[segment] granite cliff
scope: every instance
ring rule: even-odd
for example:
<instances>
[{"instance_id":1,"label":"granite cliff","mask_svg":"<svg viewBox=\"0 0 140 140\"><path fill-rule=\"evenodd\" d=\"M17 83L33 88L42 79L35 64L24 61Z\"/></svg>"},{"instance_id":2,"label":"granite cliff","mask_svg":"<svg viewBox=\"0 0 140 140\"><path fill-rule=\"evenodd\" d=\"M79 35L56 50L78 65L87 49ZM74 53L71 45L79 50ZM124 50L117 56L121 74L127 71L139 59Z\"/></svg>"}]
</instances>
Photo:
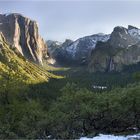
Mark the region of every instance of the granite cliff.
<instances>
[{"instance_id":1,"label":"granite cliff","mask_svg":"<svg viewBox=\"0 0 140 140\"><path fill-rule=\"evenodd\" d=\"M43 57L47 57L47 47L40 35L39 36L38 26L36 22L20 14L0 14L0 30L3 34L6 40L12 49L13 48L14 48L27 59L34 62L39 64L43 64Z\"/></svg>"},{"instance_id":2,"label":"granite cliff","mask_svg":"<svg viewBox=\"0 0 140 140\"><path fill-rule=\"evenodd\" d=\"M132 26L128 26L128 28L126 28L118 26L117 28L116 26L110 36L110 38L108 41L104 42L97 42L95 49L92 50L90 59L89 63L89 67L88 65L90 71L93 72L99 71L104 72L117 71L121 71L125 65L135 64L139 62L140 62L140 29L137 28Z\"/></svg>"}]
</instances>

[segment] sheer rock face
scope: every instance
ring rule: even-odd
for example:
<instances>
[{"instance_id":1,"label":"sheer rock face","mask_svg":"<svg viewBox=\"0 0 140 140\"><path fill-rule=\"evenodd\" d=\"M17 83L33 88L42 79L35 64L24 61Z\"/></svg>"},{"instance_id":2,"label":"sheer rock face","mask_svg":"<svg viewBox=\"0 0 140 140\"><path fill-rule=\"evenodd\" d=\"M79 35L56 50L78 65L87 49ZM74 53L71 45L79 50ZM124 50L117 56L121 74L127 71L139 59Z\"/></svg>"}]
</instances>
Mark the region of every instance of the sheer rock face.
<instances>
[{"instance_id":1,"label":"sheer rock face","mask_svg":"<svg viewBox=\"0 0 140 140\"><path fill-rule=\"evenodd\" d=\"M122 70L124 65L136 64L136 63L140 62L140 29L137 28L132 26L128 26L128 29L121 27L117 26L119 27L115 27L111 35L109 40L105 42L98 42L94 49L92 51L89 64L89 70L92 72L101 71L101 72L120 71Z\"/></svg>"},{"instance_id":2,"label":"sheer rock face","mask_svg":"<svg viewBox=\"0 0 140 140\"><path fill-rule=\"evenodd\" d=\"M36 65L35 64L30 62L26 59L18 52L16 53L14 50L16 49L11 49L11 46L10 48L9 43L7 43L5 38L2 32L0 32L0 78L4 78L5 80L5 76L8 74L12 74L13 77L15 74L22 77L24 82L26 82L26 80L36 84L42 82L46 82L51 78L55 77L44 69L40 69L40 67Z\"/></svg>"},{"instance_id":3,"label":"sheer rock face","mask_svg":"<svg viewBox=\"0 0 140 140\"><path fill-rule=\"evenodd\" d=\"M0 30L3 34L5 36L6 40L10 45L10 46L14 48L14 47L27 59L39 64L42 64L43 55L46 55L47 50L47 47L43 40L40 36L38 31L38 27L36 22L29 19L19 14L15 14L3 15L0 14ZM43 54L44 53L46 54Z\"/></svg>"}]
</instances>

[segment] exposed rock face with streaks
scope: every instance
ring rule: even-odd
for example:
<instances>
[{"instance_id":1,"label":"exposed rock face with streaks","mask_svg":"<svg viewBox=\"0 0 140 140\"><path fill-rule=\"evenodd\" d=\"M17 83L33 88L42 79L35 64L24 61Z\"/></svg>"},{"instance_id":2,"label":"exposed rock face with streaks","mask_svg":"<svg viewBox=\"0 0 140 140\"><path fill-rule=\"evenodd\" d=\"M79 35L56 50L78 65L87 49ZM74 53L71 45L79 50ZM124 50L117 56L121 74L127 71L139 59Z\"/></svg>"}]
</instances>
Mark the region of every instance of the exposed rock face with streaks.
<instances>
[{"instance_id":1,"label":"exposed rock face with streaks","mask_svg":"<svg viewBox=\"0 0 140 140\"><path fill-rule=\"evenodd\" d=\"M30 19L19 14L3 14L5 15L0 14L0 30L3 34L5 36L6 40L10 45L12 47L17 49L23 56L29 60L39 64L43 64L42 59L43 61L43 57L47 57L47 47L40 35L39 36L38 26L36 22Z\"/></svg>"},{"instance_id":2,"label":"exposed rock face with streaks","mask_svg":"<svg viewBox=\"0 0 140 140\"><path fill-rule=\"evenodd\" d=\"M125 65L135 64L139 62L140 62L140 29L137 28L132 26L128 26L128 29L123 27L118 27L120 26L116 27L115 27L111 35L109 40L105 42L98 42L94 49L92 51L89 64L89 70L92 72L100 71L105 72L114 71L118 71L122 70Z\"/></svg>"}]
</instances>

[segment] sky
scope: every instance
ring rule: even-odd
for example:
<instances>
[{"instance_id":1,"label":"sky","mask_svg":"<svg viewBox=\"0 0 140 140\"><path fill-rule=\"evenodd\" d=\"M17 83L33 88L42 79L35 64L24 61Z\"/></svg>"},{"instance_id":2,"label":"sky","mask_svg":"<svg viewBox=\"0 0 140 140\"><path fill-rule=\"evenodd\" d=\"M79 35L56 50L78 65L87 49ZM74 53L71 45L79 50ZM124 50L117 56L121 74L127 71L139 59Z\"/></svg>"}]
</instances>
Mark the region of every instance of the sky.
<instances>
[{"instance_id":1,"label":"sky","mask_svg":"<svg viewBox=\"0 0 140 140\"><path fill-rule=\"evenodd\" d=\"M127 27L128 25L132 25L140 28L140 0L84 0L0 0L0 13L4 14L5 13L20 13L34 20L36 20L39 26L39 31L42 36L45 40L55 40L63 42L66 39L70 39L75 40L81 37L98 33L105 33L110 34L115 26L122 26Z\"/></svg>"}]
</instances>

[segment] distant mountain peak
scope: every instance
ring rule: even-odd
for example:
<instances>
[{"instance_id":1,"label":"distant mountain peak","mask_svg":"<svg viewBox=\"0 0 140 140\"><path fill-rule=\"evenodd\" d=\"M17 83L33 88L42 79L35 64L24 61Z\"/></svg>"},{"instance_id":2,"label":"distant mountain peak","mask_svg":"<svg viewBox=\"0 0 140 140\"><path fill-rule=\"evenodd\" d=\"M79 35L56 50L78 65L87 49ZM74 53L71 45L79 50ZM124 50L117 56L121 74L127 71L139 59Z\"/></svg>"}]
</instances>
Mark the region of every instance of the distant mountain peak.
<instances>
[{"instance_id":1,"label":"distant mountain peak","mask_svg":"<svg viewBox=\"0 0 140 140\"><path fill-rule=\"evenodd\" d=\"M127 28L126 28L122 26L116 26L113 31L114 32L125 32L126 33L127 32Z\"/></svg>"},{"instance_id":2,"label":"distant mountain peak","mask_svg":"<svg viewBox=\"0 0 140 140\"><path fill-rule=\"evenodd\" d=\"M115 71L121 71L124 65L134 64L138 62L140 62L140 43L139 45L140 39L140 29L137 28L132 26L129 26L128 29L124 27L120 26L116 26L110 36L110 39L105 42L99 43L97 43L96 47L92 51L89 64L89 70L92 71L100 71L104 72Z\"/></svg>"},{"instance_id":3,"label":"distant mountain peak","mask_svg":"<svg viewBox=\"0 0 140 140\"><path fill-rule=\"evenodd\" d=\"M136 27L129 25L128 28L128 33L133 37L136 39L140 40L140 29Z\"/></svg>"},{"instance_id":4,"label":"distant mountain peak","mask_svg":"<svg viewBox=\"0 0 140 140\"><path fill-rule=\"evenodd\" d=\"M47 40L46 42L48 46L51 46L54 45L52 46L57 45L61 45L62 43L62 42L50 40Z\"/></svg>"},{"instance_id":5,"label":"distant mountain peak","mask_svg":"<svg viewBox=\"0 0 140 140\"><path fill-rule=\"evenodd\" d=\"M71 39L66 39L64 43L63 43L58 47L57 43L55 48L55 46L54 45L49 46L51 47L48 47L51 52L51 53L56 59L57 60L61 63L63 61L69 62L73 64L87 64L88 58L92 49L93 49L98 41L102 41L104 42L108 40L110 36L111 35L107 35L102 33L97 33L99 34L95 34L88 36L83 37L78 39L74 41L70 40Z\"/></svg>"}]
</instances>

